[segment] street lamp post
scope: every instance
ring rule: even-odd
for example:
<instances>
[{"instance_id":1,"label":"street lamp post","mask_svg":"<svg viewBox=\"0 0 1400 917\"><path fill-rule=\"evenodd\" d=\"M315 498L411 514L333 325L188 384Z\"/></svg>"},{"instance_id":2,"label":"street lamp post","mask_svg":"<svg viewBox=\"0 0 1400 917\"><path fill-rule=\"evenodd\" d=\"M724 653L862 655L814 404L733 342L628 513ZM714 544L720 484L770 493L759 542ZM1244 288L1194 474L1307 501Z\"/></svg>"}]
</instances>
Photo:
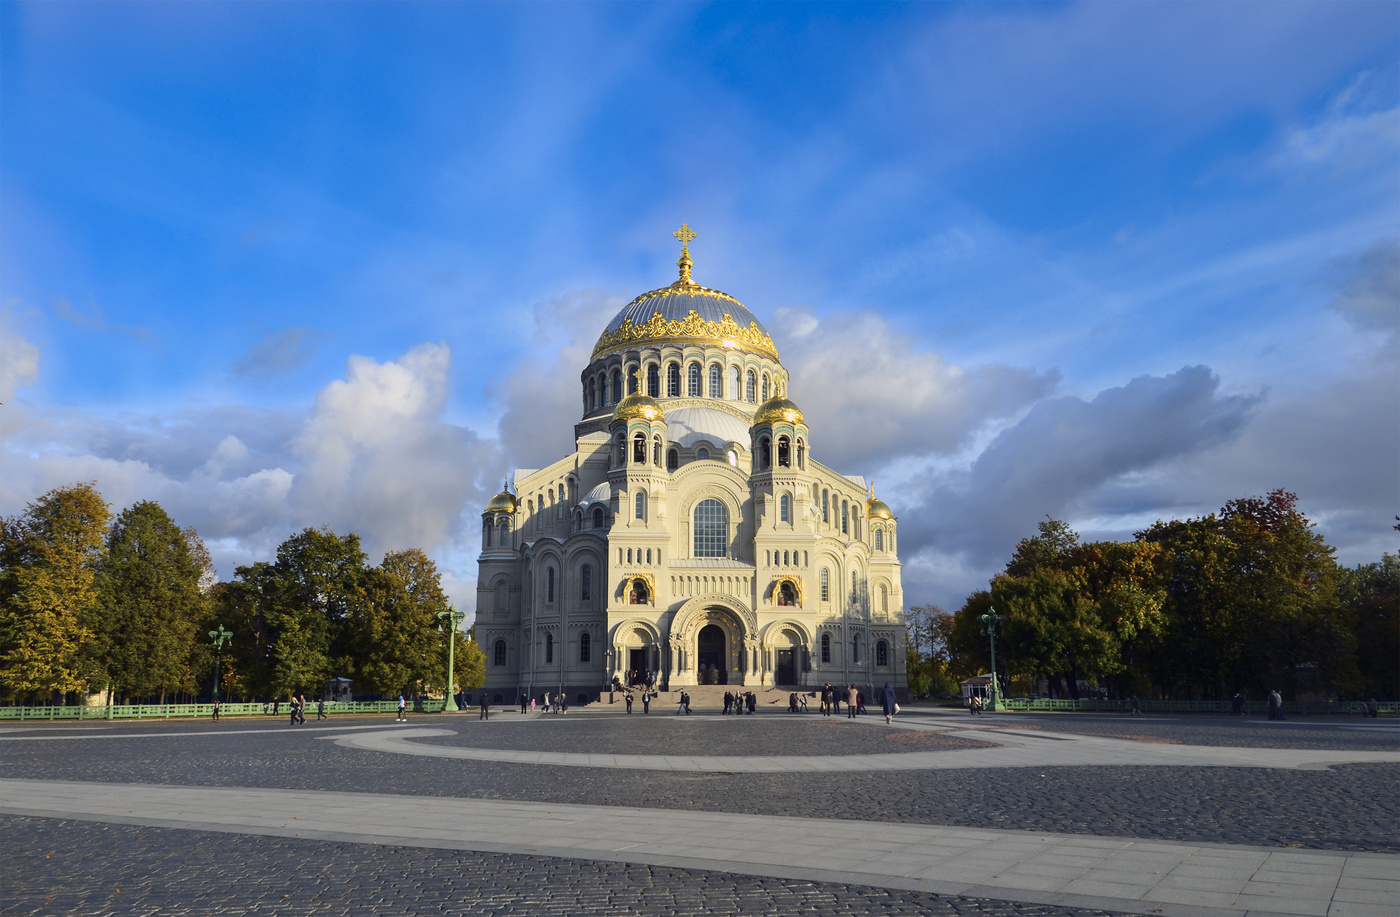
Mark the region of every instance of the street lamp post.
<instances>
[{"instance_id":1,"label":"street lamp post","mask_svg":"<svg viewBox=\"0 0 1400 917\"><path fill-rule=\"evenodd\" d=\"M450 606L448 611L439 613L438 618L444 622L447 628L448 646L448 658L447 677L444 690L444 713L449 709L448 705L452 698L452 689L454 684L455 666L455 637L460 624L465 618L465 613L457 611L455 606Z\"/></svg>"},{"instance_id":2,"label":"street lamp post","mask_svg":"<svg viewBox=\"0 0 1400 917\"><path fill-rule=\"evenodd\" d=\"M226 642L230 641L233 635L220 624L216 629L209 632L209 636L216 646L216 675L213 694L214 703L217 707L219 700L219 692L221 680L221 658L222 648Z\"/></svg>"},{"instance_id":3,"label":"street lamp post","mask_svg":"<svg viewBox=\"0 0 1400 917\"><path fill-rule=\"evenodd\" d=\"M988 709L995 711L997 707L997 689L998 685L996 671L995 642L995 631L998 623L1005 620L1005 616L998 615L993 607L987 614L980 615L979 620L984 624L984 632L990 637L991 661L991 680Z\"/></svg>"}]
</instances>

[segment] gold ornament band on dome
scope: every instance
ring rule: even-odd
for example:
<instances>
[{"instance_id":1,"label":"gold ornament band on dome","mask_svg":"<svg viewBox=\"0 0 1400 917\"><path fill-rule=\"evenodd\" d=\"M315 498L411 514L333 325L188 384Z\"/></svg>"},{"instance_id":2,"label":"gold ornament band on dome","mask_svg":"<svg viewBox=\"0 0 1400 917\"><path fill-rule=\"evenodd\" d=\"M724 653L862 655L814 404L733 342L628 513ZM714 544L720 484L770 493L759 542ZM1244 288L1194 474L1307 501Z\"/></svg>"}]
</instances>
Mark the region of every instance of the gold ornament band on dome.
<instances>
[{"instance_id":1,"label":"gold ornament band on dome","mask_svg":"<svg viewBox=\"0 0 1400 917\"><path fill-rule=\"evenodd\" d=\"M615 331L605 331L600 337L594 349L592 358L634 342L683 338L694 339L719 345L730 341L770 355L775 360L779 359L772 337L762 330L754 320L747 328L740 326L727 312L719 322L704 319L692 308L684 319L668 320L658 309L645 324L634 324L629 316ZM657 294L678 292L668 288L638 298L636 302ZM717 294L730 299L726 294Z\"/></svg>"}]
</instances>

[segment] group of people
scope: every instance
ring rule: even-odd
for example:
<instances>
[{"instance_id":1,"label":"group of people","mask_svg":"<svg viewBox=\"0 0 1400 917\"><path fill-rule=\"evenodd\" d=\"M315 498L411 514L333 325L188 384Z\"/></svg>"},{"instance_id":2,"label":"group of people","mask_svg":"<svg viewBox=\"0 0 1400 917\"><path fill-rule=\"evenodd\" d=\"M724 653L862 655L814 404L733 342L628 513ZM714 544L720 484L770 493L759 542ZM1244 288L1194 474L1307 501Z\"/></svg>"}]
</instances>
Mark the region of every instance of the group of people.
<instances>
[{"instance_id":1,"label":"group of people","mask_svg":"<svg viewBox=\"0 0 1400 917\"><path fill-rule=\"evenodd\" d=\"M657 696L649 686L643 689L641 696L644 714L649 714L649 710L650 702ZM633 694L630 690L626 690L624 696L627 713L631 715L635 699Z\"/></svg>"},{"instance_id":2,"label":"group of people","mask_svg":"<svg viewBox=\"0 0 1400 917\"><path fill-rule=\"evenodd\" d=\"M753 692L732 692L726 691L724 695L724 704L723 715L740 715L746 713L750 715L756 713L757 697Z\"/></svg>"},{"instance_id":3,"label":"group of people","mask_svg":"<svg viewBox=\"0 0 1400 917\"><path fill-rule=\"evenodd\" d=\"M289 725L301 725L305 723L305 713L307 702L304 694L299 693L291 698L289 706L290 718ZM324 699L317 699L317 720L326 719Z\"/></svg>"},{"instance_id":4,"label":"group of people","mask_svg":"<svg viewBox=\"0 0 1400 917\"><path fill-rule=\"evenodd\" d=\"M827 716L840 714L841 705L844 699L847 706L847 718L853 718L858 715L866 714L864 695L853 682L846 688L833 687L829 682L823 686L821 693L821 713Z\"/></svg>"}]
</instances>

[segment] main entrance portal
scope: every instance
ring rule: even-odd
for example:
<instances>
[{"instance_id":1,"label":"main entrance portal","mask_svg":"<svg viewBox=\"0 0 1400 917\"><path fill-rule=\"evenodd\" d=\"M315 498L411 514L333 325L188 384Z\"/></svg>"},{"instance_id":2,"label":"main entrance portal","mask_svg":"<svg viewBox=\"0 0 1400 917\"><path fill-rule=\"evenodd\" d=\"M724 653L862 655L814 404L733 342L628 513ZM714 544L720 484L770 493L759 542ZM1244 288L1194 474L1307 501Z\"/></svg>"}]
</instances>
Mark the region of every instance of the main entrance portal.
<instances>
[{"instance_id":1,"label":"main entrance portal","mask_svg":"<svg viewBox=\"0 0 1400 917\"><path fill-rule=\"evenodd\" d=\"M708 624L700 630L697 637L698 683L703 684L728 684L728 663L725 634L722 628L714 624Z\"/></svg>"}]
</instances>

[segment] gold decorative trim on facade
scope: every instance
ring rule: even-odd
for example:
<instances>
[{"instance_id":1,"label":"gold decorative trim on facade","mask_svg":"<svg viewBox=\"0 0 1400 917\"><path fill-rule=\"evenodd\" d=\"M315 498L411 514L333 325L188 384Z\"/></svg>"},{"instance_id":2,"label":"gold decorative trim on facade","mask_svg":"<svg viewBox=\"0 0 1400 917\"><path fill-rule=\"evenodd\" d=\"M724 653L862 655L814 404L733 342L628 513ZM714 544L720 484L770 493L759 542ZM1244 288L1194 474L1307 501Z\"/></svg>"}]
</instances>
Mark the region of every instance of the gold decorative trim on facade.
<instances>
[{"instance_id":1,"label":"gold decorative trim on facade","mask_svg":"<svg viewBox=\"0 0 1400 917\"><path fill-rule=\"evenodd\" d=\"M687 339L722 345L726 342L734 342L770 355L776 361L779 357L771 336L762 330L755 320L746 328L739 325L729 313L724 313L722 321L713 321L702 318L697 310L691 309L684 319L667 320L661 311L656 311L648 321L642 324L634 324L629 316L615 331L605 331L599 339L593 351L593 360L610 350L639 341ZM634 304L655 296L666 295L707 295L720 297L742 305L726 294L700 287L679 290L668 287L645 294L634 300Z\"/></svg>"},{"instance_id":2,"label":"gold decorative trim on facade","mask_svg":"<svg viewBox=\"0 0 1400 917\"><path fill-rule=\"evenodd\" d=\"M654 576L648 573L635 573L628 576L624 582L622 597L625 604L631 604L630 597L635 583L641 582L647 591L647 602L638 604L644 604L655 607L657 594Z\"/></svg>"}]
</instances>

